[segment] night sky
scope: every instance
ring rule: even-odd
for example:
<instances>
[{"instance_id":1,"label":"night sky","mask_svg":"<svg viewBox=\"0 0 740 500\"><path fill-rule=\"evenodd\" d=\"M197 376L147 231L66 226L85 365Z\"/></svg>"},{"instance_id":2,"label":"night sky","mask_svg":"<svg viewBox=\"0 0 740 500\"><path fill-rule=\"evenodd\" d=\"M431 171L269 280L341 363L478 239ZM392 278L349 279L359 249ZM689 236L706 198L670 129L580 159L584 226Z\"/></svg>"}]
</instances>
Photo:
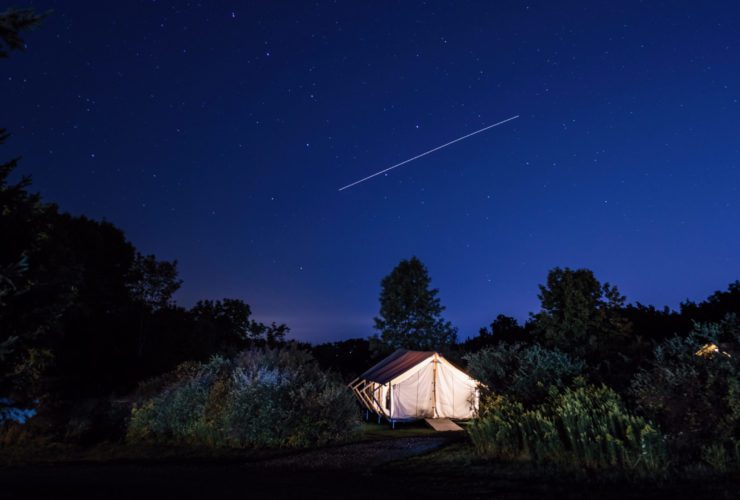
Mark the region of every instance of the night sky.
<instances>
[{"instance_id":1,"label":"night sky","mask_svg":"<svg viewBox=\"0 0 740 500\"><path fill-rule=\"evenodd\" d=\"M615 283L630 301L675 307L684 299L698 300L740 278L740 5L736 2L267 2L111 2L33 1L12 4L54 11L38 30L27 34L28 50L1 62L2 124L14 134L2 150L3 157L24 155L18 174L32 174L36 190L68 211L114 222L142 252L177 260L184 285L176 297L186 307L201 298L242 297L260 320L287 322L297 340L322 341L370 335L378 306L379 282L401 259L416 255L427 265L450 319L464 339L502 312L523 320L538 307L537 286L553 266L590 267L600 280ZM340 193L337 188L467 133L517 114L521 117Z\"/></svg>"}]
</instances>

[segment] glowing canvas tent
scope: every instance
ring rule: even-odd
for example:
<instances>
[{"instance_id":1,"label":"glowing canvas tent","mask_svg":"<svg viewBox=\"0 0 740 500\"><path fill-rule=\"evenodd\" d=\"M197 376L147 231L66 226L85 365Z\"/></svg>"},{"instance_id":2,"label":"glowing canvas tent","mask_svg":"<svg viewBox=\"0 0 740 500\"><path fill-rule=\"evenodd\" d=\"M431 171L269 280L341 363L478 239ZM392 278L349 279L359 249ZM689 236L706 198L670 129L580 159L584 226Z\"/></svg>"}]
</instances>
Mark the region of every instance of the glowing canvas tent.
<instances>
[{"instance_id":1,"label":"glowing canvas tent","mask_svg":"<svg viewBox=\"0 0 740 500\"><path fill-rule=\"evenodd\" d=\"M362 374L349 385L357 397L368 410L393 422L429 418L469 419L473 417L478 410L479 396L479 382L448 362L443 356L433 351L411 351L399 349Z\"/></svg>"}]
</instances>

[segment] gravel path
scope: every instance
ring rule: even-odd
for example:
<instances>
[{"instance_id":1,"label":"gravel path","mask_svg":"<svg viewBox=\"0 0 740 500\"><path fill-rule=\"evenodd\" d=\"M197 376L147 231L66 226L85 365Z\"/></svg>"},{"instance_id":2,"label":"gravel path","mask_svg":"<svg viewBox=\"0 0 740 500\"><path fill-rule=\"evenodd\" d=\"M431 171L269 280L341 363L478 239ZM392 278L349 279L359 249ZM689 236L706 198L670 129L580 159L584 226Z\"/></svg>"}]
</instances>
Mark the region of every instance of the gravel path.
<instances>
[{"instance_id":1,"label":"gravel path","mask_svg":"<svg viewBox=\"0 0 740 500\"><path fill-rule=\"evenodd\" d=\"M450 441L444 437L411 437L349 444L341 446L308 451L300 454L263 461L259 465L263 467L313 470L318 469L339 469L346 470L350 469L361 470L370 468L383 464L427 453L440 447Z\"/></svg>"}]
</instances>

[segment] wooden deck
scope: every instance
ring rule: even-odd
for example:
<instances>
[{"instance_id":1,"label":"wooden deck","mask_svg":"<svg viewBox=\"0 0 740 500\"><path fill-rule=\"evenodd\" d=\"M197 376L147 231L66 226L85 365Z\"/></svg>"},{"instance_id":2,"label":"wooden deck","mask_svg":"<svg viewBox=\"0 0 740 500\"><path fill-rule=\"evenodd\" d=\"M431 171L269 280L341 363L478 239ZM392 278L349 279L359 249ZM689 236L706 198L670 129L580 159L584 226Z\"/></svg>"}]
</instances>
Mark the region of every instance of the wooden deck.
<instances>
[{"instance_id":1,"label":"wooden deck","mask_svg":"<svg viewBox=\"0 0 740 500\"><path fill-rule=\"evenodd\" d=\"M434 430L442 432L459 431L464 431L461 427L449 419L445 418L438 418L434 419L430 418L426 418L425 420Z\"/></svg>"}]
</instances>

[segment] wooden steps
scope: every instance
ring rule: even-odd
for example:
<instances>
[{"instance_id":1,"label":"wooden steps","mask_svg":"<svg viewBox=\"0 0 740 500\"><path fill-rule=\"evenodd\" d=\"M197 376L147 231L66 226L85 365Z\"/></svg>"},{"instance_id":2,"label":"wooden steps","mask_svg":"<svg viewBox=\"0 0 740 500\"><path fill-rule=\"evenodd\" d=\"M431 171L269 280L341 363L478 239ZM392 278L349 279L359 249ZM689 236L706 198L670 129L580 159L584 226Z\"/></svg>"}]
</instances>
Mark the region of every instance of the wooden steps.
<instances>
[{"instance_id":1,"label":"wooden steps","mask_svg":"<svg viewBox=\"0 0 740 500\"><path fill-rule=\"evenodd\" d=\"M447 418L426 418L425 420L434 430L442 432L459 431L464 431L461 427L449 419Z\"/></svg>"}]
</instances>

